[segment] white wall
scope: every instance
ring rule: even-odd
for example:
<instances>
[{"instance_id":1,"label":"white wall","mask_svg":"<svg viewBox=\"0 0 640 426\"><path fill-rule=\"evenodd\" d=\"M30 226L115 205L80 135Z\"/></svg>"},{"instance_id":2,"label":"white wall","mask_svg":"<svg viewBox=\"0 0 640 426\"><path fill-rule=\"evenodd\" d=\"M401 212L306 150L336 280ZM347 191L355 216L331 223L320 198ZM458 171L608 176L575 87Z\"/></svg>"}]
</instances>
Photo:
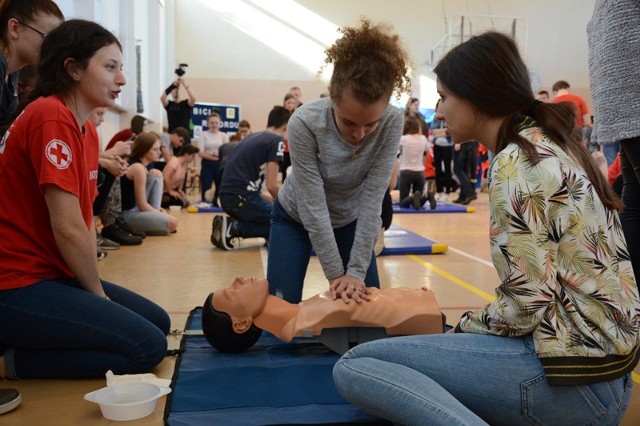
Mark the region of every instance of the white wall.
<instances>
[{"instance_id":1,"label":"white wall","mask_svg":"<svg viewBox=\"0 0 640 426\"><path fill-rule=\"evenodd\" d=\"M324 58L323 51L340 35L334 31L338 26L357 25L360 16L391 23L404 41L413 58L415 74L414 94L421 94L419 74L430 76L428 62L432 49L445 33L445 22L454 23L462 15L487 15L519 18L518 25L526 24L526 35L522 45L529 67L539 78L538 85L547 89L558 79L570 81L574 92L583 95L589 101L587 62L586 27L595 0L471 0L405 0L401 1L373 0L57 0L67 17L78 17L95 20L114 32L123 43L128 84L121 103L123 111L110 114L100 133L105 137L128 125L136 107L135 44L142 45L142 91L145 116L155 122L152 126L157 131L167 119L158 99L163 89L175 78L173 70L179 62L189 63L186 76L199 101L240 104L243 116L258 129L264 126L267 113L273 105L280 104L286 91L293 85L302 86L305 102L314 99L326 90L326 83L316 76Z\"/></svg>"},{"instance_id":2,"label":"white wall","mask_svg":"<svg viewBox=\"0 0 640 426\"><path fill-rule=\"evenodd\" d=\"M323 50L339 35L330 31L331 27L357 24L360 16L364 15L375 21L390 22L401 36L412 55L417 73L430 74L426 65L433 47L445 33L445 16L449 23L456 21L460 15L488 15L520 18L519 25L524 22L527 28L523 49L529 67L539 78L538 85L548 89L556 80L563 79L571 83L574 92L583 95L589 100L587 60L586 26L593 7L593 0L484 0L414 0L400 1L378 0L180 0L175 3L175 59L189 64L187 76L191 81L196 95L200 101L242 104L244 117L253 122L261 123L272 105L281 103L285 91L293 84L303 86L304 99L309 100L320 95L325 85L317 79L316 73L323 60ZM307 18L292 18L292 11L307 13ZM313 31L313 22L327 30L320 33ZM414 94L419 93L419 78L414 78ZM260 31L259 23L267 23L267 31Z\"/></svg>"}]
</instances>

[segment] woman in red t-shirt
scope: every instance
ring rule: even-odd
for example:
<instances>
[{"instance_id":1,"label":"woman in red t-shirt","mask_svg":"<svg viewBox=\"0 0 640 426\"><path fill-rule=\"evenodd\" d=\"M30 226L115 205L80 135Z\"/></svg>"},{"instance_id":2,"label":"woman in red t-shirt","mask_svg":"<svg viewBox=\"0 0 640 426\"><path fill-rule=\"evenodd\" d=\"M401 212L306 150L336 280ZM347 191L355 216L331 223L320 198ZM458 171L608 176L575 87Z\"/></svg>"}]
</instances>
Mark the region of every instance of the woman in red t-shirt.
<instances>
[{"instance_id":1,"label":"woman in red t-shirt","mask_svg":"<svg viewBox=\"0 0 640 426\"><path fill-rule=\"evenodd\" d=\"M0 346L9 348L0 356L0 378L68 378L103 377L108 369L117 374L146 372L159 363L165 355L170 321L164 310L141 296L99 278L95 253L96 242L93 224L92 203L97 193L98 159L99 145L95 127L87 118L95 108L113 106L126 82L122 70L122 53L120 44L114 35L96 23L82 20L69 20L53 30L43 41L38 72L40 79L24 105L19 107L0 145L0 242Z\"/></svg>"}]
</instances>

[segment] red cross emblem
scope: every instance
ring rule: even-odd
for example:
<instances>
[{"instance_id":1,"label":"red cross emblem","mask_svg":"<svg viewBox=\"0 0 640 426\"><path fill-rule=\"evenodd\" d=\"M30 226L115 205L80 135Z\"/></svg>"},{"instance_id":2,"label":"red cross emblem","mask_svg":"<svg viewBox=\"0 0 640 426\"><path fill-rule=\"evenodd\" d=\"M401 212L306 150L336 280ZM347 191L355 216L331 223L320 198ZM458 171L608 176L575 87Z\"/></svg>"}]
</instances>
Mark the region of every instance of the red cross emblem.
<instances>
[{"instance_id":1,"label":"red cross emblem","mask_svg":"<svg viewBox=\"0 0 640 426\"><path fill-rule=\"evenodd\" d=\"M55 139L50 141L47 145L45 149L45 154L47 158L53 165L59 169L65 169L71 164L72 158L72 153L68 145L64 142L60 140Z\"/></svg>"}]
</instances>

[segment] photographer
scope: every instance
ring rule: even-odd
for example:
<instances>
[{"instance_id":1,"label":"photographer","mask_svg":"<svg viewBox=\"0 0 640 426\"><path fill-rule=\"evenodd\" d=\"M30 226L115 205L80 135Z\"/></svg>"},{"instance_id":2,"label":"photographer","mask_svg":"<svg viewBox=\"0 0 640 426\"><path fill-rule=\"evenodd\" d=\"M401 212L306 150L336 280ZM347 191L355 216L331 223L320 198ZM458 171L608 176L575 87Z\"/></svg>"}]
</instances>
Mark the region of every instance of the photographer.
<instances>
[{"instance_id":1,"label":"photographer","mask_svg":"<svg viewBox=\"0 0 640 426\"><path fill-rule=\"evenodd\" d=\"M189 65L181 63L175 71L177 78L162 94L160 99L167 113L168 123L168 132L171 133L176 127L183 127L188 130L191 129L191 111L196 102L196 98L191 92L186 82L183 78L185 72L184 68ZM180 101L179 93L181 86L186 92L187 98ZM170 94L174 100L167 99Z\"/></svg>"}]
</instances>

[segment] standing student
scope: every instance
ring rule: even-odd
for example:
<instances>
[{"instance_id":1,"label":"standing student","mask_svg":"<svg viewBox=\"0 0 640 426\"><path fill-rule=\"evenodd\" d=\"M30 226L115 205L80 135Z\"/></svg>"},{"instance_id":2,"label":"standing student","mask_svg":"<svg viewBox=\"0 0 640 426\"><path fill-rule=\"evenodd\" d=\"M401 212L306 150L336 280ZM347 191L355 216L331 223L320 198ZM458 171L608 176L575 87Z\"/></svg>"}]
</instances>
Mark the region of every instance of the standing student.
<instances>
[{"instance_id":1,"label":"standing student","mask_svg":"<svg viewBox=\"0 0 640 426\"><path fill-rule=\"evenodd\" d=\"M200 178L201 188L201 202L206 203L205 196L205 192L209 190L217 177L220 165L219 160L219 150L222 145L229 142L229 136L220 130L221 124L221 116L216 110L208 116L207 121L208 129L200 134L198 143L199 151L199 155L202 159L201 164ZM216 204L216 200L214 200L214 205ZM215 186L219 185L218 181Z\"/></svg>"},{"instance_id":2,"label":"standing student","mask_svg":"<svg viewBox=\"0 0 640 426\"><path fill-rule=\"evenodd\" d=\"M191 111L197 100L184 78L178 77L161 95L160 99L162 104L166 111L168 122L168 133L172 133L177 127L182 127L188 130L192 130L191 115ZM186 92L187 98L180 100L180 87ZM170 94L173 99L167 98Z\"/></svg>"},{"instance_id":3,"label":"standing student","mask_svg":"<svg viewBox=\"0 0 640 426\"><path fill-rule=\"evenodd\" d=\"M280 165L280 172L282 176L282 182L286 181L287 171L291 165L291 163L288 145L288 140L285 138L285 142L283 159ZM283 103L283 107L288 110L292 115L295 110L298 102L294 94L290 92L285 95ZM294 91L294 88L290 89Z\"/></svg>"},{"instance_id":4,"label":"standing student","mask_svg":"<svg viewBox=\"0 0 640 426\"><path fill-rule=\"evenodd\" d=\"M588 25L589 59L589 66L595 118L592 139L601 144L606 155L618 142L620 146L619 159L621 165L623 182L622 199L625 207L620 216L636 278L640 277L640 79L638 73L640 58L638 51L640 36L640 2L633 0L606 1L596 0L592 19Z\"/></svg>"},{"instance_id":5,"label":"standing student","mask_svg":"<svg viewBox=\"0 0 640 426\"><path fill-rule=\"evenodd\" d=\"M97 192L99 143L95 126L87 119L95 108L113 106L125 82L120 44L114 35L96 23L82 20L70 20L60 25L45 38L38 68L39 80L27 101L14 113L12 125L0 144L0 241L12 243L0 245L0 347L9 348L0 355L0 378L101 378L110 369L116 374L143 373L153 368L165 357L170 323L167 313L154 303L124 288L100 279L98 274L92 204Z\"/></svg>"},{"instance_id":6,"label":"standing student","mask_svg":"<svg viewBox=\"0 0 640 426\"><path fill-rule=\"evenodd\" d=\"M0 122L4 122L10 114L18 106L18 83L19 75L18 71L28 65L37 65L39 58L41 45L46 36L65 19L57 4L50 0L5 0L0 5Z\"/></svg>"},{"instance_id":7,"label":"standing student","mask_svg":"<svg viewBox=\"0 0 640 426\"><path fill-rule=\"evenodd\" d=\"M347 400L369 412L401 425L494 424L616 425L622 420L633 386L631 375L640 355L639 324L640 303L617 211L622 206L581 141L581 132L575 131L575 110L568 104L543 103L534 99L527 69L512 38L498 32L487 32L453 48L434 68L449 133L456 144L477 140L496 154L490 169L490 236L492 257L501 282L496 291L496 300L481 309L465 313L451 334L391 338L359 345L347 352L336 365L333 376L338 389Z\"/></svg>"},{"instance_id":8,"label":"standing student","mask_svg":"<svg viewBox=\"0 0 640 426\"><path fill-rule=\"evenodd\" d=\"M401 47L399 37L384 25L376 25L365 19L360 27L346 27L342 29L343 37L327 50L326 63L334 66L329 89L330 96L297 108L290 122L288 131L292 170L283 185L274 204L269 245L268 278L271 293L295 304L301 300L303 283L313 246L334 296L359 301L367 299L366 286L380 286L373 249L381 224L382 201L389 183L403 127L403 113L388 103L394 91L405 91L408 83L406 53Z\"/></svg>"}]
</instances>

